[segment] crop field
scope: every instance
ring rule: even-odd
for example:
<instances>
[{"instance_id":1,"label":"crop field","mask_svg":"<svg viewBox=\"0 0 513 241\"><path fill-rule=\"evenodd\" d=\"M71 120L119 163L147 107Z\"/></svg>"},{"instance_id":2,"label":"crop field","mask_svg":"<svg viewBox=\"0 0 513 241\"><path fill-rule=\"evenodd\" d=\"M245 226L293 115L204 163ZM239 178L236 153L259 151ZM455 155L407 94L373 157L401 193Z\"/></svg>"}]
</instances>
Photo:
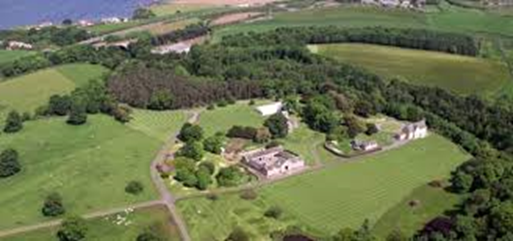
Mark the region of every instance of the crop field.
<instances>
[{"instance_id":1,"label":"crop field","mask_svg":"<svg viewBox=\"0 0 513 241\"><path fill-rule=\"evenodd\" d=\"M149 165L162 142L137 131L132 130L117 122L111 117L100 115L90 115L88 123L82 126L71 126L65 123L65 118L52 118L26 122L22 131L15 134L0 136L0 145L2 149L9 147L16 149L20 154L20 161L23 169L20 173L12 177L0 180L0 217L10 217L0 219L0 229L6 229L35 223L47 220L41 213L41 205L46 195L55 191L61 194L68 213L82 214L94 211L123 206L128 204L157 198L151 181L149 171ZM136 196L125 193L124 189L127 183L132 180L137 180L144 184L144 192Z\"/></svg>"},{"instance_id":2,"label":"crop field","mask_svg":"<svg viewBox=\"0 0 513 241\"><path fill-rule=\"evenodd\" d=\"M267 219L262 220L262 211L271 206L279 206L284 212L284 222L289 223L293 220L300 226L305 227L314 233L327 235L337 231L344 227L358 228L366 218L374 223L384 214L399 203L416 188L423 185L432 180L446 178L455 167L470 157L449 141L432 133L430 137L410 143L400 148L371 156L363 157L357 161L345 163L335 163L331 160L329 166L319 171L308 173L287 179L262 188L258 192L260 196L257 201L250 202L223 195L218 200L198 199L186 200L179 202L179 208L185 216L193 236L204 238L208 238L211 233L226 235L235 226L241 226L249 231L253 230L252 222L256 223L257 230L251 232L255 235L262 235L267 230L273 228Z\"/></svg>"},{"instance_id":3,"label":"crop field","mask_svg":"<svg viewBox=\"0 0 513 241\"><path fill-rule=\"evenodd\" d=\"M190 18L184 20L166 23L166 22L159 23L152 26L148 29L150 33L158 35L158 34L162 34L174 31L185 28L186 26L200 22L200 19L196 18Z\"/></svg>"},{"instance_id":4,"label":"crop field","mask_svg":"<svg viewBox=\"0 0 513 241\"><path fill-rule=\"evenodd\" d=\"M4 50L0 50L0 64L16 60L16 59L35 54L35 52L19 50L15 51Z\"/></svg>"},{"instance_id":5,"label":"crop field","mask_svg":"<svg viewBox=\"0 0 513 241\"><path fill-rule=\"evenodd\" d=\"M125 125L135 130L139 131L145 134L150 137L155 138L164 142L165 141L178 130L182 127L183 124L187 122L187 116L185 112L181 111L153 111L137 109L134 109L133 113L131 114L132 120Z\"/></svg>"},{"instance_id":6,"label":"crop field","mask_svg":"<svg viewBox=\"0 0 513 241\"><path fill-rule=\"evenodd\" d=\"M310 9L294 12L276 13L271 20L229 26L216 32L215 39L218 40L223 36L242 32L271 30L279 27L294 26L327 26L356 27L369 27L378 26L400 28L424 28L465 33L488 34L493 34L509 36L513 36L513 17L489 12L458 7L443 3L440 10L425 13L421 13L402 9L385 9L373 7L363 7L357 6L349 7L345 6L332 8L324 8Z\"/></svg>"},{"instance_id":7,"label":"crop field","mask_svg":"<svg viewBox=\"0 0 513 241\"><path fill-rule=\"evenodd\" d=\"M217 132L225 132L229 130L232 126L237 125L258 127L262 125L265 119L254 109L260 104L266 103L268 101L257 101L254 106L250 106L247 101L241 101L236 104L225 106L227 107L217 107L213 110L207 110L202 112L199 120L199 124L204 130L207 137L214 134Z\"/></svg>"},{"instance_id":8,"label":"crop field","mask_svg":"<svg viewBox=\"0 0 513 241\"><path fill-rule=\"evenodd\" d=\"M436 188L428 185L424 185L416 189L402 201L394 207L390 209L378 220L373 228L373 233L379 237L386 238L389 233L395 230L400 230L408 236L411 237L419 230L423 227L425 223L442 214L447 210L454 208L457 204L461 203L461 197L455 194L447 192L442 188ZM413 201L418 202L417 206L411 206L409 203Z\"/></svg>"},{"instance_id":9,"label":"crop field","mask_svg":"<svg viewBox=\"0 0 513 241\"><path fill-rule=\"evenodd\" d=\"M118 225L116 224L119 220L115 217L119 214L88 220L87 225L88 230L87 235L87 240L104 241L110 241L114 240L123 241L131 241L135 240L139 234L146 230L151 230L156 233L166 241L180 241L179 232L170 219L167 209L162 206L157 206L153 207L137 210L132 213L127 214L123 212L118 215L127 219ZM0 239L3 241L52 241L56 240L56 233L59 228L50 228L21 234Z\"/></svg>"},{"instance_id":10,"label":"crop field","mask_svg":"<svg viewBox=\"0 0 513 241\"><path fill-rule=\"evenodd\" d=\"M0 120L3 121L4 116L9 109L13 108L21 112L32 112L37 108L47 103L49 97L55 94L63 94L71 92L76 86L84 83L91 78L96 78L107 72L106 68L85 64L76 64L72 65L67 65L43 70L4 81L0 83L0 96L3 96L0 100Z\"/></svg>"},{"instance_id":11,"label":"crop field","mask_svg":"<svg viewBox=\"0 0 513 241\"><path fill-rule=\"evenodd\" d=\"M363 44L329 44L309 46L311 50L325 56L332 57L338 60L367 69L379 75L391 78L399 78L417 84L439 87L459 93L464 94L493 94L499 91L511 81L507 65L497 61L485 59L428 51L415 50L383 46Z\"/></svg>"},{"instance_id":12,"label":"crop field","mask_svg":"<svg viewBox=\"0 0 513 241\"><path fill-rule=\"evenodd\" d=\"M215 5L207 4L199 4L179 3L169 2L166 2L151 6L151 10L158 16L162 16L171 15L179 13L193 12L196 11L208 9L212 8L216 8L216 6Z\"/></svg>"}]
</instances>

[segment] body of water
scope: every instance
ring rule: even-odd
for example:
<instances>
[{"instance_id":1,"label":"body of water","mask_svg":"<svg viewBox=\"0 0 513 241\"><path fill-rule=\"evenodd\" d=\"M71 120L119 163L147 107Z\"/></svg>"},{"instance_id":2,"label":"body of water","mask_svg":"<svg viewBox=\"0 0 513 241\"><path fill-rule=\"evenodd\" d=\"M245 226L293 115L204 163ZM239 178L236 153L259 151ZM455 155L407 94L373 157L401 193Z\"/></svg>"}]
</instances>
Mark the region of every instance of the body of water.
<instances>
[{"instance_id":1,"label":"body of water","mask_svg":"<svg viewBox=\"0 0 513 241\"><path fill-rule=\"evenodd\" d=\"M0 29L6 29L26 25L32 25L44 22L60 23L63 19L81 20L79 19L96 20L106 17L129 17L135 9L141 6L146 6L157 1L155 0L0 0Z\"/></svg>"}]
</instances>

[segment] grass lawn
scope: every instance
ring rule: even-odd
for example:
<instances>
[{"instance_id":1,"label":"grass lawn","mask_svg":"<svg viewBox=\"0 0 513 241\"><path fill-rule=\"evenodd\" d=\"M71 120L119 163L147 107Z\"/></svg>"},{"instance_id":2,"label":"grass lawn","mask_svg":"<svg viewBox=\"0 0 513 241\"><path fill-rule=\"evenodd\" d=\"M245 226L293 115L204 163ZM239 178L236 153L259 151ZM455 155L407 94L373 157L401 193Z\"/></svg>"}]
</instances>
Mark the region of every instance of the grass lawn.
<instances>
[{"instance_id":1,"label":"grass lawn","mask_svg":"<svg viewBox=\"0 0 513 241\"><path fill-rule=\"evenodd\" d=\"M203 128L207 137L219 132L227 132L231 127L235 125L260 127L266 119L258 113L255 108L259 105L270 102L262 100L257 102L252 106L248 105L248 101L240 101L235 104L224 107L217 107L213 110L206 110L201 113L199 121L199 125Z\"/></svg>"},{"instance_id":2,"label":"grass lawn","mask_svg":"<svg viewBox=\"0 0 513 241\"><path fill-rule=\"evenodd\" d=\"M259 189L260 198L253 202L244 201L230 196L222 196L216 201L210 201L204 198L185 200L178 203L179 208L186 218L191 234L199 240L209 239L212 234L222 237L228 234L234 226L241 226L256 235L266 235L268 230L275 230L287 224L293 223L321 235L329 235L344 227L358 228L367 217L374 223L384 214L399 203L416 188L432 180L444 178L459 164L470 157L461 151L458 147L441 137L434 134L427 138L416 141L397 149L371 156L367 156L356 162L334 164L321 170L290 178ZM284 221L280 220L280 224L269 224L270 220L258 221L266 208L277 205L284 210Z\"/></svg>"},{"instance_id":3,"label":"grass lawn","mask_svg":"<svg viewBox=\"0 0 513 241\"><path fill-rule=\"evenodd\" d=\"M435 188L428 185L424 185L416 189L402 201L394 207L390 209L378 220L373 228L373 233L379 237L384 239L391 232L395 230L400 230L408 236L410 237L414 235L416 231L420 230L424 225L427 222L439 215L442 215L445 211L455 207L457 204L461 203L461 196L447 192L442 188ZM418 206L412 207L409 205L410 201L417 201L419 202Z\"/></svg>"},{"instance_id":4,"label":"grass lawn","mask_svg":"<svg viewBox=\"0 0 513 241\"><path fill-rule=\"evenodd\" d=\"M0 229L6 229L24 225L28 225L47 220L41 213L41 206L45 196L54 191L58 191L63 196L64 204L68 212L80 214L122 206L132 203L158 198L149 175L149 165L155 154L162 144L160 140L148 136L141 132L132 130L104 115L90 115L88 123L82 126L71 126L66 124L64 118L54 118L37 120L25 123L24 128L20 133L5 135L0 135L0 149L10 147L16 149L20 154L20 159L23 169L20 173L12 177L0 180L0 217L10 217L0 219ZM124 189L127 183L132 180L138 180L143 183L145 189L142 194L135 196L125 193Z\"/></svg>"},{"instance_id":5,"label":"grass lawn","mask_svg":"<svg viewBox=\"0 0 513 241\"><path fill-rule=\"evenodd\" d=\"M264 21L229 26L220 30L215 33L215 39L218 40L223 36L242 32L271 30L279 27L294 26L327 26L331 25L345 27L367 27L378 26L400 28L425 28L465 33L486 34L495 34L500 35L513 36L513 17L489 12L458 7L443 3L440 10L423 13L400 9L388 9L372 7L360 7L362 6L309 9L293 12L276 13L273 19Z\"/></svg>"},{"instance_id":6,"label":"grass lawn","mask_svg":"<svg viewBox=\"0 0 513 241\"><path fill-rule=\"evenodd\" d=\"M499 91L511 81L507 66L503 63L491 60L443 53L428 51L415 50L364 44L328 44L326 45L314 45L310 46L311 50L325 56L332 57L338 60L365 68L379 75L391 78L405 79L410 82L417 84L439 87L463 94L482 94L486 95L493 94Z\"/></svg>"},{"instance_id":7,"label":"grass lawn","mask_svg":"<svg viewBox=\"0 0 513 241\"><path fill-rule=\"evenodd\" d=\"M148 136L163 141L163 142L170 138L175 132L181 128L183 124L187 122L187 114L183 111L153 111L138 109L134 109L133 113L131 114L132 120L126 125L133 129L144 133Z\"/></svg>"},{"instance_id":8,"label":"grass lawn","mask_svg":"<svg viewBox=\"0 0 513 241\"><path fill-rule=\"evenodd\" d=\"M315 164L318 158L315 153L315 147L323 143L325 139L325 135L322 133L316 132L307 127L305 123L301 123L300 127L296 129L284 139L282 141L286 149L298 154L310 165Z\"/></svg>"},{"instance_id":9,"label":"grass lawn","mask_svg":"<svg viewBox=\"0 0 513 241\"><path fill-rule=\"evenodd\" d=\"M166 241L180 241L179 232L170 219L167 209L162 206L153 207L137 210L132 213L119 213L120 217L126 217L126 221L119 225L116 224L118 214L87 221L88 230L86 240L105 241L117 240L120 241L131 241L136 240L137 236L146 230L150 230L160 235ZM56 240L56 233L59 228L55 228L45 229L8 237L0 239L3 241L52 241Z\"/></svg>"},{"instance_id":10,"label":"grass lawn","mask_svg":"<svg viewBox=\"0 0 513 241\"><path fill-rule=\"evenodd\" d=\"M0 50L0 64L1 64L13 61L17 59L35 54L35 52L30 51L18 50L14 51L4 50Z\"/></svg>"}]
</instances>

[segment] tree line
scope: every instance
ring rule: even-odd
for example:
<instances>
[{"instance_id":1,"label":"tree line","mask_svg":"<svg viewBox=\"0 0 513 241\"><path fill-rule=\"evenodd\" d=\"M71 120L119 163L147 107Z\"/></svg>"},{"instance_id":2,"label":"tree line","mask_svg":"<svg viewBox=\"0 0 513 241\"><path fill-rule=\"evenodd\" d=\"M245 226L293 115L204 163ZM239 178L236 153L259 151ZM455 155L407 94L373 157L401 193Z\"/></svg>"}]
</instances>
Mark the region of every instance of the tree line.
<instances>
[{"instance_id":1,"label":"tree line","mask_svg":"<svg viewBox=\"0 0 513 241\"><path fill-rule=\"evenodd\" d=\"M330 26L326 27L313 27L279 28L273 31L258 33L252 32L234 35L225 36L222 43L227 46L249 47L266 45L270 46L275 45L296 45L315 44L338 43L364 43L385 45L416 49L431 50L464 55L477 56L479 52L479 43L474 37L463 34L424 29L408 29L376 27L354 28L347 28L341 27Z\"/></svg>"}]
</instances>

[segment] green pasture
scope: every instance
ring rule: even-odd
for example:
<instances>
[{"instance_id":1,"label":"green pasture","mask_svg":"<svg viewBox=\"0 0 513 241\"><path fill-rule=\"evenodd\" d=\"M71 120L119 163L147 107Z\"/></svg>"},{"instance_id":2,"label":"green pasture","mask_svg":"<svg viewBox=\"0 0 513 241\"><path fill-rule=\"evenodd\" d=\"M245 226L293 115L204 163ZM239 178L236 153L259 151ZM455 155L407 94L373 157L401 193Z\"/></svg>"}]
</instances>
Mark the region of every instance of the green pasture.
<instances>
[{"instance_id":1,"label":"green pasture","mask_svg":"<svg viewBox=\"0 0 513 241\"><path fill-rule=\"evenodd\" d=\"M249 202L228 196L221 196L218 200L212 201L203 198L180 201L178 205L188 224L192 235L200 240L209 239L214 232L217 238L228 234L234 226L240 226L256 236L263 237L270 230L275 230L290 223L303 227L316 234L325 235L331 234L345 227L358 228L366 218L374 223L390 209L398 204L416 188L432 180L446 178L455 167L470 157L452 143L440 136L433 134L430 137L410 143L400 148L377 154L363 157L351 162L344 163L344 160L325 153L319 154L323 158L328 157L332 160L325 160L328 166L323 169L283 180L257 190L260 196L258 200ZM278 206L284 210L284 218L278 224L268 223L275 221L262 218L263 213L269 206Z\"/></svg>"},{"instance_id":2,"label":"green pasture","mask_svg":"<svg viewBox=\"0 0 513 241\"><path fill-rule=\"evenodd\" d=\"M163 142L169 139L172 135L176 134L175 132L181 128L183 124L187 122L187 114L183 111L154 111L138 109L134 109L131 115L132 119L127 125L129 127L133 129L141 132L145 134L150 137L163 141Z\"/></svg>"},{"instance_id":3,"label":"green pasture","mask_svg":"<svg viewBox=\"0 0 513 241\"><path fill-rule=\"evenodd\" d=\"M50 96L57 94L63 94L71 92L75 87L83 84L90 79L95 79L108 72L105 68L98 66L86 64L73 64L71 65L65 65L38 71L33 73L13 78L0 83L0 117L2 121L8 110L15 109L21 112L32 112L37 108L47 103Z\"/></svg>"},{"instance_id":4,"label":"green pasture","mask_svg":"<svg viewBox=\"0 0 513 241\"><path fill-rule=\"evenodd\" d=\"M149 166L162 142L156 138L152 138L141 132L132 130L117 122L111 117L103 115L90 115L87 124L80 126L73 126L66 124L65 118L52 118L26 122L22 131L18 133L0 135L0 149L15 148L20 154L20 159L23 169L20 173L12 177L0 180L0 217L10 217L0 219L0 229L5 229L32 224L49 220L41 215L41 209L45 196L52 192L59 192L63 196L64 204L68 212L79 214L89 213L95 211L121 207L130 204L157 198L150 177ZM137 180L143 183L145 189L143 193L136 196L125 193L124 189L127 183L132 180Z\"/></svg>"},{"instance_id":5,"label":"green pasture","mask_svg":"<svg viewBox=\"0 0 513 241\"><path fill-rule=\"evenodd\" d=\"M399 230L408 236L411 237L429 221L438 216L443 215L445 211L455 208L461 201L461 197L455 194L447 192L442 188L436 188L428 185L424 185L416 189L399 203L394 207L390 209L377 221L372 230L375 235L382 238L386 238L388 234L395 230ZM419 203L415 206L411 206L411 201Z\"/></svg>"},{"instance_id":6,"label":"green pasture","mask_svg":"<svg viewBox=\"0 0 513 241\"><path fill-rule=\"evenodd\" d=\"M166 208L162 206L157 206L153 207L137 210L132 213L121 212L121 213L86 221L88 230L86 236L86 240L105 241L110 241L114 240L121 241L131 241L135 240L139 234L149 229L163 238L163 241L179 241L180 237L177 228L173 224ZM2 241L52 241L57 240L56 235L58 227L53 228L44 229L7 237L0 239ZM117 217L118 215L126 220L117 225L118 220Z\"/></svg>"},{"instance_id":7,"label":"green pasture","mask_svg":"<svg viewBox=\"0 0 513 241\"><path fill-rule=\"evenodd\" d=\"M325 135L321 133L312 130L306 126L306 124L301 123L300 127L296 129L285 138L279 141L283 143L284 147L288 150L300 155L309 165L313 165L318 161L319 157L317 156L315 148L319 145L323 143L325 139Z\"/></svg>"},{"instance_id":8,"label":"green pasture","mask_svg":"<svg viewBox=\"0 0 513 241\"><path fill-rule=\"evenodd\" d=\"M319 8L290 12L275 13L273 19L243 24L232 25L219 30L215 34L215 39L218 40L223 36L242 32L255 31L264 31L281 27L304 26L329 26L352 27L372 27L377 26L399 28L423 28L465 33L501 35L506 36L513 37L513 16L484 11L473 9L468 9L450 5L444 2L440 6L436 11L421 12L402 9L396 9L372 7L368 6L346 6L327 8Z\"/></svg>"},{"instance_id":9,"label":"green pasture","mask_svg":"<svg viewBox=\"0 0 513 241\"><path fill-rule=\"evenodd\" d=\"M331 57L337 60L367 69L379 75L384 76L390 79L396 78L406 80L412 83L423 85L439 87L459 93L464 94L482 94L486 95L493 94L500 91L503 87L512 81L506 64L492 60L428 51L416 50L393 47L363 44L329 44L325 45L316 45L310 46L311 50L324 56Z\"/></svg>"},{"instance_id":10,"label":"green pasture","mask_svg":"<svg viewBox=\"0 0 513 241\"><path fill-rule=\"evenodd\" d=\"M0 64L1 64L13 61L17 59L35 54L35 52L30 51L18 50L14 51L6 50L0 50Z\"/></svg>"},{"instance_id":11,"label":"green pasture","mask_svg":"<svg viewBox=\"0 0 513 241\"><path fill-rule=\"evenodd\" d=\"M258 105L267 103L270 101L265 101L256 101L255 105L250 106L247 101L240 101L235 104L222 107L217 107L213 110L206 110L201 113L199 120L199 125L204 129L206 137L219 132L226 132L235 125L259 127L261 126L265 120L255 109Z\"/></svg>"}]
</instances>

